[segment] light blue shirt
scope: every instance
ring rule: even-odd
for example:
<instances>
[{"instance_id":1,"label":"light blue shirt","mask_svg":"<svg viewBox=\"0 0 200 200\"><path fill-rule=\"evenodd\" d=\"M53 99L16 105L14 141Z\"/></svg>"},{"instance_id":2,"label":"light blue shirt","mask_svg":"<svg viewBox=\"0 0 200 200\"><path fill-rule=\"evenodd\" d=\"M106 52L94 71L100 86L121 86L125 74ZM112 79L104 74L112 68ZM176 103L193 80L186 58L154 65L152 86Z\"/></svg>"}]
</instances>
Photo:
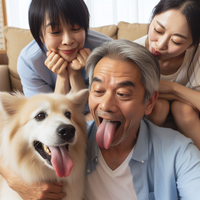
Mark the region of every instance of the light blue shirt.
<instances>
[{"instance_id":1,"label":"light blue shirt","mask_svg":"<svg viewBox=\"0 0 200 200\"><path fill-rule=\"evenodd\" d=\"M33 41L28 44L21 52L18 59L17 66L18 73L20 77L23 88L23 91L26 97L29 97L39 93L49 93L54 91L57 77L57 74L54 73L46 67L44 63L46 59L46 54L42 51L34 39ZM88 33L84 47L88 48L92 51L95 48L99 46L106 41L111 41L112 39L111 38L107 36L92 30L88 30ZM86 74L85 69L82 69L81 72L82 76L87 87L88 87L88 77ZM45 49L47 51L46 46Z\"/></svg>"},{"instance_id":2,"label":"light blue shirt","mask_svg":"<svg viewBox=\"0 0 200 200\"><path fill-rule=\"evenodd\" d=\"M200 152L190 139L184 136L178 132L171 129L158 127L145 119L141 119L140 128L137 141L135 147L132 157L129 163L138 200L179 200L200 200ZM86 172L88 174L92 173L98 163L98 154L99 148L96 142L96 124L94 123L90 125L88 132L88 158Z\"/></svg>"}]
</instances>

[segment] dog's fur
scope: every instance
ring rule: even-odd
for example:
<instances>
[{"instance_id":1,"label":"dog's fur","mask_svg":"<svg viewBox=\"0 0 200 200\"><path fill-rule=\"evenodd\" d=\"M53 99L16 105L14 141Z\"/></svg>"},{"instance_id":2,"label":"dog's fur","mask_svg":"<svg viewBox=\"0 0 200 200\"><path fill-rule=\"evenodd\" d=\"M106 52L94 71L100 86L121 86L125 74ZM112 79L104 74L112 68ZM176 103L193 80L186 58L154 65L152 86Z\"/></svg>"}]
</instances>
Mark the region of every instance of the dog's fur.
<instances>
[{"instance_id":1,"label":"dog's fur","mask_svg":"<svg viewBox=\"0 0 200 200\"><path fill-rule=\"evenodd\" d=\"M5 168L9 168L29 184L36 183L43 181L58 182L66 182L66 189L64 186L64 191L68 195L62 200L81 200L83 197L84 189L85 171L86 149L86 124L83 112L84 106L87 100L88 90L84 89L75 94L70 93L65 96L63 95L53 93L51 94L39 94L27 99L21 94L17 94L11 95L2 91L0 94L0 155L3 160L1 164L3 164ZM72 161L73 161L73 166L70 174L58 173L59 176L68 176L66 177L58 177L52 165L52 162L49 162L45 153L44 159L36 149L39 145L39 152L41 149L41 143L47 146L68 146L68 151ZM5 180L0 176L2 184L0 186L0 200L6 200L10 199L17 200L21 200L20 196L8 186ZM75 130L74 137L72 132Z\"/></svg>"}]
</instances>

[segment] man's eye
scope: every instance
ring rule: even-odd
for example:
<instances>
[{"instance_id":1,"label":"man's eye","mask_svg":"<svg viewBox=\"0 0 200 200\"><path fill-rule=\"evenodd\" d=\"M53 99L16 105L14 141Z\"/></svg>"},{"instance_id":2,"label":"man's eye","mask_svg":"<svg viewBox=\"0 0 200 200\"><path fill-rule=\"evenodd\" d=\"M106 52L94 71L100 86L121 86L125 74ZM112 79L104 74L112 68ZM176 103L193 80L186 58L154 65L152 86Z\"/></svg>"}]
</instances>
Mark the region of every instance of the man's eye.
<instances>
[{"instance_id":1,"label":"man's eye","mask_svg":"<svg viewBox=\"0 0 200 200\"><path fill-rule=\"evenodd\" d=\"M118 98L124 101L130 100L130 97L131 95L127 93L117 93Z\"/></svg>"},{"instance_id":2,"label":"man's eye","mask_svg":"<svg viewBox=\"0 0 200 200\"><path fill-rule=\"evenodd\" d=\"M120 93L117 94L122 97L125 97L130 96L128 94Z\"/></svg>"},{"instance_id":3,"label":"man's eye","mask_svg":"<svg viewBox=\"0 0 200 200\"><path fill-rule=\"evenodd\" d=\"M94 92L99 94L103 93L103 92L99 90L95 90Z\"/></svg>"},{"instance_id":4,"label":"man's eye","mask_svg":"<svg viewBox=\"0 0 200 200\"><path fill-rule=\"evenodd\" d=\"M95 90L93 91L94 95L98 96L102 96L104 93L104 91L100 90Z\"/></svg>"}]
</instances>

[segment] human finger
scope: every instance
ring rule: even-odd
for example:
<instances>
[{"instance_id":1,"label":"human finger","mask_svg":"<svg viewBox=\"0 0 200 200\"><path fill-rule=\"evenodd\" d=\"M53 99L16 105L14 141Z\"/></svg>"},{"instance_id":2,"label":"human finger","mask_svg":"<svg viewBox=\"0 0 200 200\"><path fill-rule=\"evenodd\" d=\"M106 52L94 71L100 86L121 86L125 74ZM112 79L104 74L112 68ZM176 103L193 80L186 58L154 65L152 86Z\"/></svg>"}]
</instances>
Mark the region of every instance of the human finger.
<instances>
[{"instance_id":1,"label":"human finger","mask_svg":"<svg viewBox=\"0 0 200 200\"><path fill-rule=\"evenodd\" d=\"M79 52L82 56L82 58L83 56L86 60L87 58L91 53L90 49L88 48L83 48L85 49L81 49Z\"/></svg>"},{"instance_id":2,"label":"human finger","mask_svg":"<svg viewBox=\"0 0 200 200\"><path fill-rule=\"evenodd\" d=\"M77 54L77 58L71 62L69 66L73 69L75 70L79 70L83 68L85 66L86 60L81 56L83 55Z\"/></svg>"},{"instance_id":3,"label":"human finger","mask_svg":"<svg viewBox=\"0 0 200 200\"><path fill-rule=\"evenodd\" d=\"M63 190L63 186L66 184L61 182L59 183L51 183L45 184L47 183L42 183L41 188L42 191L46 191L41 195L43 196L38 196L40 200L41 199L56 199L56 200L64 198L66 195L66 193L62 192Z\"/></svg>"},{"instance_id":4,"label":"human finger","mask_svg":"<svg viewBox=\"0 0 200 200\"><path fill-rule=\"evenodd\" d=\"M47 200L45 199L56 200L61 199L65 197L66 195L67 194L63 192L59 193L52 193L46 192L48 193L43 193L42 195L38 195L37 194L36 199L41 200L45 200L43 199Z\"/></svg>"},{"instance_id":5,"label":"human finger","mask_svg":"<svg viewBox=\"0 0 200 200\"><path fill-rule=\"evenodd\" d=\"M48 66L50 69L53 69L54 67L60 59L60 57L62 61L62 59L59 54L55 54L49 63Z\"/></svg>"},{"instance_id":6,"label":"human finger","mask_svg":"<svg viewBox=\"0 0 200 200\"><path fill-rule=\"evenodd\" d=\"M56 64L60 58L60 55L56 54L53 52L47 57L46 61L45 59L45 64L51 71L52 69Z\"/></svg>"},{"instance_id":7,"label":"human finger","mask_svg":"<svg viewBox=\"0 0 200 200\"><path fill-rule=\"evenodd\" d=\"M81 49L79 52L79 54L77 54L77 60L82 64L80 65L85 66L85 64L87 60L87 59L91 52L90 49L83 48L85 49Z\"/></svg>"},{"instance_id":8,"label":"human finger","mask_svg":"<svg viewBox=\"0 0 200 200\"><path fill-rule=\"evenodd\" d=\"M79 70L83 68L85 66L82 67L81 63L76 59L74 60L70 63L69 64L68 66L72 69L75 70Z\"/></svg>"},{"instance_id":9,"label":"human finger","mask_svg":"<svg viewBox=\"0 0 200 200\"><path fill-rule=\"evenodd\" d=\"M51 69L51 71L52 71L57 74L60 75L62 75L66 73L67 72L67 68L66 70L68 63L68 62L62 58L60 57Z\"/></svg>"},{"instance_id":10,"label":"human finger","mask_svg":"<svg viewBox=\"0 0 200 200\"><path fill-rule=\"evenodd\" d=\"M52 51L47 51L46 54L47 58L51 53Z\"/></svg>"},{"instance_id":11,"label":"human finger","mask_svg":"<svg viewBox=\"0 0 200 200\"><path fill-rule=\"evenodd\" d=\"M67 72L67 70L68 62L64 60L64 61L60 67L57 73L57 74L61 75L65 75Z\"/></svg>"},{"instance_id":12,"label":"human finger","mask_svg":"<svg viewBox=\"0 0 200 200\"><path fill-rule=\"evenodd\" d=\"M85 49L81 49L79 52L79 54L77 54L77 59L80 63L83 69L84 65L85 66L87 59L91 52L89 49L83 48Z\"/></svg>"},{"instance_id":13,"label":"human finger","mask_svg":"<svg viewBox=\"0 0 200 200\"><path fill-rule=\"evenodd\" d=\"M55 54L55 52L52 52L50 51L46 53L47 57L44 63L46 66L47 62L50 62L53 58Z\"/></svg>"},{"instance_id":14,"label":"human finger","mask_svg":"<svg viewBox=\"0 0 200 200\"><path fill-rule=\"evenodd\" d=\"M50 183L38 183L40 184L36 184L28 185L25 190L19 192L19 195L25 200L34 199L32 200L56 199L56 200L64 197L66 194L62 192L63 188L63 185L57 185Z\"/></svg>"},{"instance_id":15,"label":"human finger","mask_svg":"<svg viewBox=\"0 0 200 200\"><path fill-rule=\"evenodd\" d=\"M81 68L85 66L86 61L84 57L80 54L77 54L77 56L76 60L80 63L81 67Z\"/></svg>"}]
</instances>

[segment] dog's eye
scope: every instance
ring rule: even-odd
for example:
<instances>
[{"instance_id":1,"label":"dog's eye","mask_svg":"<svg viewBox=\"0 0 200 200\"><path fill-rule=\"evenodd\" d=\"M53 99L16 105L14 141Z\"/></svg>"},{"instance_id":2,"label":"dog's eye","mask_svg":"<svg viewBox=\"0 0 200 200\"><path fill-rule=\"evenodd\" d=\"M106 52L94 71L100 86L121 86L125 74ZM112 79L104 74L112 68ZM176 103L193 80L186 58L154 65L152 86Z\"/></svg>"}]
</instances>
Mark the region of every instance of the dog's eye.
<instances>
[{"instance_id":1,"label":"dog's eye","mask_svg":"<svg viewBox=\"0 0 200 200\"><path fill-rule=\"evenodd\" d=\"M36 121L37 120L38 121L43 121L41 120L45 119L46 116L44 112L42 112L38 114L35 116Z\"/></svg>"},{"instance_id":2,"label":"dog's eye","mask_svg":"<svg viewBox=\"0 0 200 200\"><path fill-rule=\"evenodd\" d=\"M64 115L69 119L71 119L71 114L68 110L67 113L66 111Z\"/></svg>"}]
</instances>

